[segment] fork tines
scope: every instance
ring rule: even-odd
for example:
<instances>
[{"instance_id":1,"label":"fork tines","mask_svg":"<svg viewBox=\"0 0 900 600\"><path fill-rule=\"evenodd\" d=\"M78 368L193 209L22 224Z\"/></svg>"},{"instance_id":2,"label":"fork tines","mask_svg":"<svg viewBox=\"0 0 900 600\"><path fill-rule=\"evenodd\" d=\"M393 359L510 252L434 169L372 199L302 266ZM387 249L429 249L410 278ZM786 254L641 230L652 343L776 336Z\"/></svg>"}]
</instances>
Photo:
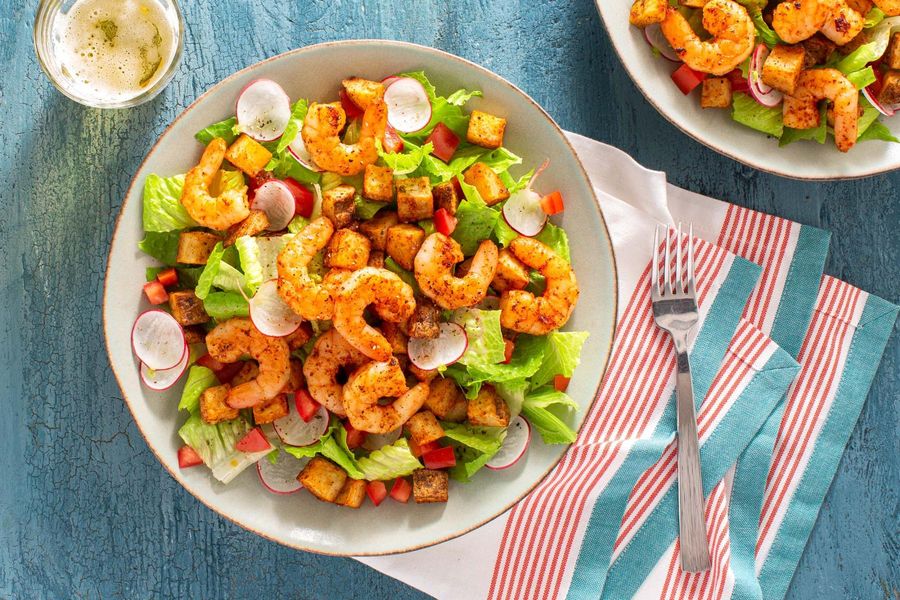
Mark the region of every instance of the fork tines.
<instances>
[{"instance_id":1,"label":"fork tines","mask_svg":"<svg viewBox=\"0 0 900 600\"><path fill-rule=\"evenodd\" d=\"M683 243L682 224L679 222L677 229L660 225L655 228L651 283L651 294L654 298L683 297L693 296L695 290L693 239L693 225L689 226L687 241L686 270L682 268ZM675 273L675 282L672 277L672 253L673 237L674 235ZM660 247L660 228L665 229L665 239L664 248ZM659 263L663 259L663 280L660 282Z\"/></svg>"}]
</instances>

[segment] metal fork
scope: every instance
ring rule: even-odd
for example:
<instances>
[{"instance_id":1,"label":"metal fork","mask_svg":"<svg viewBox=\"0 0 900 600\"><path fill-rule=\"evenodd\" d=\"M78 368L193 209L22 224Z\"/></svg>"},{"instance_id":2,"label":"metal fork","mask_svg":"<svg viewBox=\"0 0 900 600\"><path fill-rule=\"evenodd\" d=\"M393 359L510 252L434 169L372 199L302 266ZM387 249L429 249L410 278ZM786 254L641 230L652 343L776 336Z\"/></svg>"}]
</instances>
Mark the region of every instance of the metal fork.
<instances>
[{"instance_id":1,"label":"metal fork","mask_svg":"<svg viewBox=\"0 0 900 600\"><path fill-rule=\"evenodd\" d=\"M694 272L693 233L691 224L687 246L686 283L682 275L681 224L679 224L676 239L674 284L671 271L670 230L666 227L663 278L661 283L659 270L660 254L659 227L655 230L652 270L651 297L654 316L657 326L671 334L675 347L677 360L676 391L677 425L677 451L680 545L681 569L687 572L707 571L710 566L705 520L698 434L687 341L695 329L699 319L696 297Z\"/></svg>"}]
</instances>

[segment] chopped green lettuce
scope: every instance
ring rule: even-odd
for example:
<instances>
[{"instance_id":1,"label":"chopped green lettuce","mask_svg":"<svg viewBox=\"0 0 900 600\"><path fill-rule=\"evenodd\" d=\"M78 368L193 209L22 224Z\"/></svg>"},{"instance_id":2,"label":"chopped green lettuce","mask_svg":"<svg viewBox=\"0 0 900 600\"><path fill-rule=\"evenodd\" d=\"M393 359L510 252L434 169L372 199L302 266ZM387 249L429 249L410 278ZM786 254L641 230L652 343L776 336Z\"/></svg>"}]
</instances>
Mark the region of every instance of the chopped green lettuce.
<instances>
[{"instance_id":1,"label":"chopped green lettuce","mask_svg":"<svg viewBox=\"0 0 900 600\"><path fill-rule=\"evenodd\" d=\"M294 140L301 130L303 121L308 111L308 103L306 99L300 99L292 106L291 116L285 129L276 146L276 152L283 152Z\"/></svg>"},{"instance_id":2,"label":"chopped green lettuce","mask_svg":"<svg viewBox=\"0 0 900 600\"><path fill-rule=\"evenodd\" d=\"M199 408L199 398L203 391L219 384L218 380L213 371L205 367L198 365L192 365L189 370L178 406L178 410L186 410L192 414L196 413Z\"/></svg>"},{"instance_id":3,"label":"chopped green lettuce","mask_svg":"<svg viewBox=\"0 0 900 600\"><path fill-rule=\"evenodd\" d=\"M462 308L454 311L450 320L460 325L465 329L468 340L468 347L458 363L468 367L490 368L505 360L505 345L502 335L500 324L500 310L482 310L475 308Z\"/></svg>"},{"instance_id":4,"label":"chopped green lettuce","mask_svg":"<svg viewBox=\"0 0 900 600\"><path fill-rule=\"evenodd\" d=\"M873 83L877 80L874 71L870 65L860 70L851 72L846 75L847 79L858 89L861 90Z\"/></svg>"},{"instance_id":5,"label":"chopped green lettuce","mask_svg":"<svg viewBox=\"0 0 900 600\"><path fill-rule=\"evenodd\" d=\"M543 350L545 345L540 338L525 336L520 336L517 340L511 357L508 363L488 364L476 364L468 367L469 375L473 382L487 382L500 383L531 378L540 367L543 359Z\"/></svg>"},{"instance_id":6,"label":"chopped green lettuce","mask_svg":"<svg viewBox=\"0 0 900 600\"><path fill-rule=\"evenodd\" d=\"M733 96L732 118L739 123L766 134L780 138L783 132L783 126L782 111L780 107L767 107L760 104L747 94L736 92Z\"/></svg>"},{"instance_id":7,"label":"chopped green lettuce","mask_svg":"<svg viewBox=\"0 0 900 600\"><path fill-rule=\"evenodd\" d=\"M208 296L212 288L215 279L218 274L219 270L225 251L222 242L217 242L207 260L207 262L199 278L198 283L195 289L195 294L202 300Z\"/></svg>"},{"instance_id":8,"label":"chopped green lettuce","mask_svg":"<svg viewBox=\"0 0 900 600\"><path fill-rule=\"evenodd\" d=\"M367 456L361 457L356 461L366 480L389 480L409 475L414 471L422 468L421 463L412 455L406 439L401 437L394 444L385 446L372 452Z\"/></svg>"},{"instance_id":9,"label":"chopped green lettuce","mask_svg":"<svg viewBox=\"0 0 900 600\"><path fill-rule=\"evenodd\" d=\"M879 39L862 45L835 64L835 68L846 75L864 68L870 63L878 59L885 51L886 45L881 44Z\"/></svg>"},{"instance_id":10,"label":"chopped green lettuce","mask_svg":"<svg viewBox=\"0 0 900 600\"><path fill-rule=\"evenodd\" d=\"M531 377L531 387L536 388L553 380L556 375L561 375L565 377L571 377L575 369L579 365L582 348L588 336L588 332L570 332L554 331L544 336L535 339L543 346L542 361L539 368Z\"/></svg>"},{"instance_id":11,"label":"chopped green lettuce","mask_svg":"<svg viewBox=\"0 0 900 600\"><path fill-rule=\"evenodd\" d=\"M223 138L229 145L237 138L240 132L237 126L237 121L236 117L231 117L222 121L213 124L199 131L195 135L195 139L205 145L209 144L214 138Z\"/></svg>"},{"instance_id":12,"label":"chopped green lettuce","mask_svg":"<svg viewBox=\"0 0 900 600\"><path fill-rule=\"evenodd\" d=\"M264 281L264 276L260 253L260 249L256 238L251 236L241 236L236 240L234 245L237 249L244 278L244 285L252 296Z\"/></svg>"},{"instance_id":13,"label":"chopped green lettuce","mask_svg":"<svg viewBox=\"0 0 900 600\"><path fill-rule=\"evenodd\" d=\"M395 176L400 175L407 175L416 171L433 149L433 145L429 142L421 146L417 146L407 143L402 153L388 153L384 152L379 141L377 145L378 154L385 164L392 169Z\"/></svg>"},{"instance_id":14,"label":"chopped green lettuce","mask_svg":"<svg viewBox=\"0 0 900 600\"><path fill-rule=\"evenodd\" d=\"M247 300L239 293L227 291L221 292L210 292L203 301L205 311L209 316L217 321L221 321L236 317L245 317L249 316L249 305Z\"/></svg>"},{"instance_id":15,"label":"chopped green lettuce","mask_svg":"<svg viewBox=\"0 0 900 600\"><path fill-rule=\"evenodd\" d=\"M877 140L891 142L900 143L900 139L893 135L893 134L889 128L879 121L874 121L858 137L858 141L866 141Z\"/></svg>"},{"instance_id":16,"label":"chopped green lettuce","mask_svg":"<svg viewBox=\"0 0 900 600\"><path fill-rule=\"evenodd\" d=\"M354 195L355 210L355 214L358 219L365 220L371 219L383 208L388 205L384 202L372 201L364 198L359 194Z\"/></svg>"},{"instance_id":17,"label":"chopped green lettuce","mask_svg":"<svg viewBox=\"0 0 900 600\"><path fill-rule=\"evenodd\" d=\"M389 256L385 258L384 267L388 270L396 274L417 293L419 292L419 287L414 275L409 271L408 271L398 264L393 258Z\"/></svg>"},{"instance_id":18,"label":"chopped green lettuce","mask_svg":"<svg viewBox=\"0 0 900 600\"><path fill-rule=\"evenodd\" d=\"M447 438L475 449L481 452L493 454L498 451L505 437L506 432L506 428L502 427L475 427L465 424L445 422L441 422L441 425Z\"/></svg>"},{"instance_id":19,"label":"chopped green lettuce","mask_svg":"<svg viewBox=\"0 0 900 600\"><path fill-rule=\"evenodd\" d=\"M865 17L864 24L864 28L868 29L873 27L877 25L883 21L886 15L881 9L876 6L869 11Z\"/></svg>"},{"instance_id":20,"label":"chopped green lettuce","mask_svg":"<svg viewBox=\"0 0 900 600\"><path fill-rule=\"evenodd\" d=\"M513 419L520 414L526 393L530 386L529 381L525 379L518 379L505 382L496 383L494 387L496 391L503 399L507 404L510 410L510 418Z\"/></svg>"},{"instance_id":21,"label":"chopped green lettuce","mask_svg":"<svg viewBox=\"0 0 900 600\"><path fill-rule=\"evenodd\" d=\"M757 36L770 48L774 48L777 44L781 43L781 39L765 20L763 16L761 8L757 7L752 7L749 12L755 26L757 32Z\"/></svg>"},{"instance_id":22,"label":"chopped green lettuce","mask_svg":"<svg viewBox=\"0 0 900 600\"><path fill-rule=\"evenodd\" d=\"M535 238L537 240L547 245L558 255L568 262L571 262L570 249L567 235L564 229L551 223L547 223L544 228Z\"/></svg>"},{"instance_id":23,"label":"chopped green lettuce","mask_svg":"<svg viewBox=\"0 0 900 600\"><path fill-rule=\"evenodd\" d=\"M137 244L140 250L167 266L173 266L176 264L179 235L179 231L171 231L167 232L147 232L143 240Z\"/></svg>"},{"instance_id":24,"label":"chopped green lettuce","mask_svg":"<svg viewBox=\"0 0 900 600\"><path fill-rule=\"evenodd\" d=\"M451 442L455 450L456 458L456 465L449 469L449 477L457 481L467 482L493 457L495 453L485 453L461 444Z\"/></svg>"},{"instance_id":25,"label":"chopped green lettuce","mask_svg":"<svg viewBox=\"0 0 900 600\"><path fill-rule=\"evenodd\" d=\"M494 236L502 247L507 247L511 241L520 235L508 225L505 219L501 218L497 220L497 221L494 231Z\"/></svg>"},{"instance_id":26,"label":"chopped green lettuce","mask_svg":"<svg viewBox=\"0 0 900 600\"><path fill-rule=\"evenodd\" d=\"M273 153L273 157L265 167L265 171L271 171L278 178L290 178L302 183L310 184L310 185L318 183L321 177L319 173L314 172L300 164L287 149L279 151L276 149Z\"/></svg>"},{"instance_id":27,"label":"chopped green lettuce","mask_svg":"<svg viewBox=\"0 0 900 600\"><path fill-rule=\"evenodd\" d=\"M177 175L170 177L161 177L155 174L149 174L145 181L143 191L142 221L144 232L166 232L197 226L196 222L192 219L180 202L184 181L184 175Z\"/></svg>"},{"instance_id":28,"label":"chopped green lettuce","mask_svg":"<svg viewBox=\"0 0 900 600\"><path fill-rule=\"evenodd\" d=\"M481 91L476 90L468 91L464 89L460 89L447 97L447 103L456 106L463 106L474 97L482 97L483 95Z\"/></svg>"},{"instance_id":29,"label":"chopped green lettuce","mask_svg":"<svg viewBox=\"0 0 900 600\"><path fill-rule=\"evenodd\" d=\"M577 434L564 420L565 413L572 409L577 409L578 405L565 393L557 391L551 387L545 386L526 396L522 407L522 412L531 424L538 432L545 443L550 444L567 444L575 441Z\"/></svg>"},{"instance_id":30,"label":"chopped green lettuce","mask_svg":"<svg viewBox=\"0 0 900 600\"><path fill-rule=\"evenodd\" d=\"M421 140L426 138L438 123L443 123L459 137L464 140L470 115L461 108L473 96L481 95L480 92L469 92L465 90L459 90L448 97L437 96L435 88L428 79L424 72L401 73L401 76L414 78L422 83L429 98L432 108L432 115L428 124L422 129L413 133L403 135L404 140L414 139Z\"/></svg>"},{"instance_id":31,"label":"chopped green lettuce","mask_svg":"<svg viewBox=\"0 0 900 600\"><path fill-rule=\"evenodd\" d=\"M198 414L192 414L178 432L184 443L193 448L211 470L214 477L223 483L228 483L244 470L268 454L270 449L254 453L245 453L235 449L236 444L253 426L243 418L239 418L213 425L205 423Z\"/></svg>"},{"instance_id":32,"label":"chopped green lettuce","mask_svg":"<svg viewBox=\"0 0 900 600\"><path fill-rule=\"evenodd\" d=\"M304 217L300 216L295 216L288 225L288 231L294 234L298 233L307 226L310 222L310 220Z\"/></svg>"}]
</instances>

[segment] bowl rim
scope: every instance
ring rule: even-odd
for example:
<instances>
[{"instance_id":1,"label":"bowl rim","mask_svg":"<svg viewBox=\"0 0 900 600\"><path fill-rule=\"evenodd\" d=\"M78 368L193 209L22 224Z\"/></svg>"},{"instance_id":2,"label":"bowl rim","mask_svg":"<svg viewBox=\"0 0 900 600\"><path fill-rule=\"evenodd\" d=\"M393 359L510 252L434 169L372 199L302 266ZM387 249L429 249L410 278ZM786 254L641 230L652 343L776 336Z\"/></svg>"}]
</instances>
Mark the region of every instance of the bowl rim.
<instances>
[{"instance_id":1,"label":"bowl rim","mask_svg":"<svg viewBox=\"0 0 900 600\"><path fill-rule=\"evenodd\" d=\"M616 258L608 227L598 199L583 164L563 131L551 116L533 99L517 86L483 66L443 50L409 42L381 39L353 39L323 42L298 48L274 55L247 66L218 81L185 108L166 126L135 171L119 209L110 243L104 277L101 317L104 333L104 343L111 369L123 398L131 413L132 420L147 445L159 463L178 484L208 509L230 522L265 539L293 549L329 556L351 557L382 556L406 553L436 545L463 535L481 527L507 512L535 489L555 468L571 446L571 443L524 492L488 518L437 539L396 550L368 552L355 552L329 551L274 537L216 509L175 470L169 468L135 416L131 400L126 393L112 356L106 320L109 288L110 261L125 211L139 174L156 151L158 145L176 123L208 96L214 94L222 85L251 71L266 63L289 56L336 46L353 46L384 45L399 48L412 48L439 56L443 59L456 61L476 70L518 94L535 108L549 123L570 150L589 190L606 237L612 268L612 319L606 356L596 387L588 404L583 410L583 416L578 428L579 433L586 422L586 417L595 403L610 361L618 318L618 278Z\"/></svg>"}]
</instances>

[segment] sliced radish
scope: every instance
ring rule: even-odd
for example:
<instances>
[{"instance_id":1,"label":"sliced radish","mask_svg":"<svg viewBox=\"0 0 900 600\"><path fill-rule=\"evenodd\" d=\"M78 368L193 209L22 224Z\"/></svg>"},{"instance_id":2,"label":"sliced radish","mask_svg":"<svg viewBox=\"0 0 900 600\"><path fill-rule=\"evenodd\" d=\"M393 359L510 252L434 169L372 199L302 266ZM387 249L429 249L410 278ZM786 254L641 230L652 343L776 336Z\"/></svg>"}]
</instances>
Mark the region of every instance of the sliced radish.
<instances>
[{"instance_id":1,"label":"sliced radish","mask_svg":"<svg viewBox=\"0 0 900 600\"><path fill-rule=\"evenodd\" d=\"M395 430L384 434L368 434L365 439L362 445L364 448L371 451L378 450L385 446L392 444L398 440L402 433L402 427Z\"/></svg>"},{"instance_id":2,"label":"sliced radish","mask_svg":"<svg viewBox=\"0 0 900 600\"><path fill-rule=\"evenodd\" d=\"M298 411L294 402L289 402L289 414L277 420L273 423L275 431L283 443L294 446L305 446L317 442L327 429L329 422L329 413L324 407L320 407L317 413L307 422L303 420Z\"/></svg>"},{"instance_id":3,"label":"sliced radish","mask_svg":"<svg viewBox=\"0 0 900 600\"><path fill-rule=\"evenodd\" d=\"M257 330L266 335L276 337L282 337L292 334L299 328L304 320L298 315L281 299L277 289L277 279L272 279L261 284L256 293L249 301L250 318Z\"/></svg>"},{"instance_id":4,"label":"sliced radish","mask_svg":"<svg viewBox=\"0 0 900 600\"><path fill-rule=\"evenodd\" d=\"M410 338L408 342L408 357L419 369L430 370L456 362L466 351L468 344L467 336L464 328L455 323L442 322L440 326L440 332L438 338Z\"/></svg>"},{"instance_id":5,"label":"sliced radish","mask_svg":"<svg viewBox=\"0 0 900 600\"><path fill-rule=\"evenodd\" d=\"M649 45L657 50L663 58L676 63L682 62L680 58L663 34L658 23L655 23L648 26L643 29L643 34L646 41Z\"/></svg>"},{"instance_id":6,"label":"sliced radish","mask_svg":"<svg viewBox=\"0 0 900 600\"><path fill-rule=\"evenodd\" d=\"M770 52L766 44L760 43L756 48L751 58L748 75L748 82L751 96L759 103L770 108L776 106L783 101L783 93L769 86L762 81L762 71L764 63Z\"/></svg>"},{"instance_id":7,"label":"sliced radish","mask_svg":"<svg viewBox=\"0 0 900 600\"><path fill-rule=\"evenodd\" d=\"M547 215L541 207L541 196L532 190L527 188L513 193L503 206L502 213L505 221L511 228L521 235L529 237L533 237L542 231L547 221Z\"/></svg>"},{"instance_id":8,"label":"sliced radish","mask_svg":"<svg viewBox=\"0 0 900 600\"><path fill-rule=\"evenodd\" d=\"M381 81L382 84L385 89L389 88L393 83L403 78L397 75L393 75L385 78Z\"/></svg>"},{"instance_id":9,"label":"sliced radish","mask_svg":"<svg viewBox=\"0 0 900 600\"><path fill-rule=\"evenodd\" d=\"M521 416L517 416L510 424L507 430L507 434L499 451L486 463L486 467L493 470L502 470L510 467L520 460L524 454L530 442L531 436L531 428L529 423Z\"/></svg>"},{"instance_id":10,"label":"sliced radish","mask_svg":"<svg viewBox=\"0 0 900 600\"><path fill-rule=\"evenodd\" d=\"M884 116L893 116L898 108L896 107L886 106L882 104L876 99L875 94L869 91L870 85L861 91L870 104Z\"/></svg>"},{"instance_id":11,"label":"sliced radish","mask_svg":"<svg viewBox=\"0 0 900 600\"><path fill-rule=\"evenodd\" d=\"M313 161L306 147L302 137L302 133L299 131L293 141L288 145L288 149L291 155L304 167L315 172L320 172L324 169L319 168Z\"/></svg>"},{"instance_id":12,"label":"sliced radish","mask_svg":"<svg viewBox=\"0 0 900 600\"><path fill-rule=\"evenodd\" d=\"M259 460L256 465L259 478L262 485L272 493L284 495L295 493L303 487L297 479L298 475L310 459L306 458L298 458L280 449L274 464L266 457Z\"/></svg>"},{"instance_id":13,"label":"sliced radish","mask_svg":"<svg viewBox=\"0 0 900 600\"><path fill-rule=\"evenodd\" d=\"M385 92L384 99L388 109L388 121L398 132L409 133L418 131L425 127L431 119L432 109L426 90L420 82L411 78L404 77L392 82Z\"/></svg>"},{"instance_id":14,"label":"sliced radish","mask_svg":"<svg viewBox=\"0 0 900 600\"><path fill-rule=\"evenodd\" d=\"M268 231L280 231L286 228L295 215L296 203L291 189L280 180L270 180L258 187L251 203L251 209L264 211L269 221Z\"/></svg>"},{"instance_id":15,"label":"sliced radish","mask_svg":"<svg viewBox=\"0 0 900 600\"><path fill-rule=\"evenodd\" d=\"M158 391L163 391L168 389L175 384L186 370L189 364L190 353L189 349L185 351L180 363L171 369L157 370L150 369L146 364L142 362L140 368L140 375L143 382L148 388Z\"/></svg>"},{"instance_id":16,"label":"sliced radish","mask_svg":"<svg viewBox=\"0 0 900 600\"><path fill-rule=\"evenodd\" d=\"M262 142L275 140L282 135L291 117L290 99L280 85L270 79L259 79L250 83L243 89L238 98L236 108L236 115L238 124L241 130L258 141Z\"/></svg>"},{"instance_id":17,"label":"sliced radish","mask_svg":"<svg viewBox=\"0 0 900 600\"><path fill-rule=\"evenodd\" d=\"M175 368L181 361L188 349L184 332L181 326L170 314L158 309L151 309L139 315L134 324L132 332L132 347L139 360L149 368L155 371Z\"/></svg>"}]
</instances>

